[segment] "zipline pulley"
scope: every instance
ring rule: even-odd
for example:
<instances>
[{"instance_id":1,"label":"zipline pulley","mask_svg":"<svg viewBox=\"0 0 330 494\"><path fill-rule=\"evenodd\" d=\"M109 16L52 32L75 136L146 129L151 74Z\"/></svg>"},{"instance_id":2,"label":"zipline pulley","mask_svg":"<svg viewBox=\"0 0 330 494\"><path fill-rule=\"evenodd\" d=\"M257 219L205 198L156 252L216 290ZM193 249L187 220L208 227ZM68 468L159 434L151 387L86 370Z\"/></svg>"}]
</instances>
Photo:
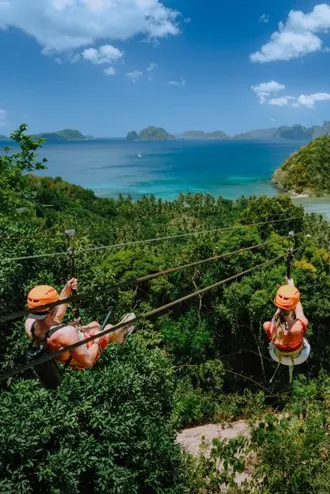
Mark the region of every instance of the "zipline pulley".
<instances>
[{"instance_id":1,"label":"zipline pulley","mask_svg":"<svg viewBox=\"0 0 330 494\"><path fill-rule=\"evenodd\" d=\"M71 259L71 278L76 278L77 274L75 258L75 240L77 233L75 229L70 229L65 231L68 239L68 253ZM76 305L71 308L74 320L72 324L75 326L81 326L81 321L80 310L78 305ZM75 296L77 295L77 292L74 288L72 291L72 295Z\"/></svg>"}]
</instances>

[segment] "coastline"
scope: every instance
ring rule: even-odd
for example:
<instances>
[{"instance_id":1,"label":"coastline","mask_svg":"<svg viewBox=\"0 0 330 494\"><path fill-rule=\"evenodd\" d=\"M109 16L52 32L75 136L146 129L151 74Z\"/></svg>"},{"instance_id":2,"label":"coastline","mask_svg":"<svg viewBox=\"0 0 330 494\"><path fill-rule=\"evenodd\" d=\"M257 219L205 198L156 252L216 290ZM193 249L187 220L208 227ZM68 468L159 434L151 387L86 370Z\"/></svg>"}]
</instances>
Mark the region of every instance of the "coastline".
<instances>
[{"instance_id":1,"label":"coastline","mask_svg":"<svg viewBox=\"0 0 330 494\"><path fill-rule=\"evenodd\" d=\"M300 193L300 194L293 192L289 192L290 197L294 200L297 199L307 198L312 197L312 196L306 193Z\"/></svg>"}]
</instances>

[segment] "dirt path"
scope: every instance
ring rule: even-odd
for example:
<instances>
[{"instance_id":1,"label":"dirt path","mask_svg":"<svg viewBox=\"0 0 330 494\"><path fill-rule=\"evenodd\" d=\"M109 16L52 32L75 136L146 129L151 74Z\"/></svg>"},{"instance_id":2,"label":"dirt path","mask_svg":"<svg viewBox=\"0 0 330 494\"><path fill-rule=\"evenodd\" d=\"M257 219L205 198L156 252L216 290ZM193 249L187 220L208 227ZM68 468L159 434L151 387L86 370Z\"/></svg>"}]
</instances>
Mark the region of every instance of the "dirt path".
<instances>
[{"instance_id":1,"label":"dirt path","mask_svg":"<svg viewBox=\"0 0 330 494\"><path fill-rule=\"evenodd\" d=\"M214 438L229 439L236 438L239 434L248 435L249 433L249 427L246 421L241 420L224 427L220 424L210 424L190 429L186 429L177 435L177 441L186 452L196 455L198 452L203 437L209 450L212 448L212 441Z\"/></svg>"},{"instance_id":2,"label":"dirt path","mask_svg":"<svg viewBox=\"0 0 330 494\"><path fill-rule=\"evenodd\" d=\"M246 421L240 420L242 421L235 422L229 425L223 426L220 424L212 424L184 430L177 435L177 441L186 452L196 456L199 451L202 439L204 439L206 447L206 453L211 451L212 445L212 440L216 438L225 439L232 439L242 434L245 436L249 436L249 427ZM248 471L241 474L236 475L235 481L239 484L250 477Z\"/></svg>"}]
</instances>

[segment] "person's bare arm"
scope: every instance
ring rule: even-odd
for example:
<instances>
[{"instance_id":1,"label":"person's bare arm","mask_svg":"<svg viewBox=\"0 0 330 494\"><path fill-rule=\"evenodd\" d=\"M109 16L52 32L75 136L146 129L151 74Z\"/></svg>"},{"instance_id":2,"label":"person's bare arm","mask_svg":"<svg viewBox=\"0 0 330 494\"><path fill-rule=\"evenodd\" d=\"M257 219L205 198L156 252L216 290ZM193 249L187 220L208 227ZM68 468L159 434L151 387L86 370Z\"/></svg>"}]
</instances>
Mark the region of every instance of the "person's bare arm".
<instances>
[{"instance_id":1,"label":"person's bare arm","mask_svg":"<svg viewBox=\"0 0 330 494\"><path fill-rule=\"evenodd\" d=\"M298 319L306 326L308 325L308 321L304 314L303 308L301 302L299 302L295 310L296 318ZM287 278L287 284L292 286L296 286L294 285L294 281L292 278L290 279Z\"/></svg>"},{"instance_id":2,"label":"person's bare arm","mask_svg":"<svg viewBox=\"0 0 330 494\"><path fill-rule=\"evenodd\" d=\"M73 278L67 282L65 286L62 290L60 294L60 299L65 299L71 296L72 295L72 291L77 289L77 279ZM67 304L63 304L56 307L54 311L54 316L58 321L62 321L66 313L67 309Z\"/></svg>"},{"instance_id":3,"label":"person's bare arm","mask_svg":"<svg viewBox=\"0 0 330 494\"><path fill-rule=\"evenodd\" d=\"M266 335L269 335L269 327L271 323L271 322L268 321L264 323L263 326L264 331L268 334Z\"/></svg>"},{"instance_id":4,"label":"person's bare arm","mask_svg":"<svg viewBox=\"0 0 330 494\"><path fill-rule=\"evenodd\" d=\"M34 322L34 319L30 318L27 318L25 322L25 332L26 334L29 339L33 339L32 336L31 329Z\"/></svg>"},{"instance_id":5,"label":"person's bare arm","mask_svg":"<svg viewBox=\"0 0 330 494\"><path fill-rule=\"evenodd\" d=\"M81 367L86 368L93 366L100 352L100 347L97 339L88 349L85 344L75 349L74 348L71 352L73 358ZM74 327L68 326L59 331L56 338L56 343L60 344L63 348L67 346L71 345L80 341L77 331Z\"/></svg>"},{"instance_id":6,"label":"person's bare arm","mask_svg":"<svg viewBox=\"0 0 330 494\"><path fill-rule=\"evenodd\" d=\"M295 310L296 316L296 318L300 320L304 324L307 326L308 322L308 321L304 314L303 308L301 302L299 302Z\"/></svg>"}]
</instances>

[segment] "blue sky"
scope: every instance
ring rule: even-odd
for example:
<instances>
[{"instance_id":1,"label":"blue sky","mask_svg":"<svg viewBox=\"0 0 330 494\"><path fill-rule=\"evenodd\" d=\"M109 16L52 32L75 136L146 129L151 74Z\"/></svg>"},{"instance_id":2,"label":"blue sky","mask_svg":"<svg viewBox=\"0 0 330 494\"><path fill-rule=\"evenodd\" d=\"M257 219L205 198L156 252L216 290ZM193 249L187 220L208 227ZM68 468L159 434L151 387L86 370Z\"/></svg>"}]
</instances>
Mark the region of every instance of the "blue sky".
<instances>
[{"instance_id":1,"label":"blue sky","mask_svg":"<svg viewBox=\"0 0 330 494\"><path fill-rule=\"evenodd\" d=\"M229 2L216 0L0 0L0 44L1 52L0 103L0 133L7 134L21 122L26 120L32 132L59 130L66 127L79 129L85 134L99 136L122 136L132 129L139 130L148 125L162 126L172 133L190 129L221 130L231 134L253 129L300 123L307 126L318 124L330 118L330 12L330 4L307 0L296 1L280 0L233 0Z\"/></svg>"}]
</instances>

